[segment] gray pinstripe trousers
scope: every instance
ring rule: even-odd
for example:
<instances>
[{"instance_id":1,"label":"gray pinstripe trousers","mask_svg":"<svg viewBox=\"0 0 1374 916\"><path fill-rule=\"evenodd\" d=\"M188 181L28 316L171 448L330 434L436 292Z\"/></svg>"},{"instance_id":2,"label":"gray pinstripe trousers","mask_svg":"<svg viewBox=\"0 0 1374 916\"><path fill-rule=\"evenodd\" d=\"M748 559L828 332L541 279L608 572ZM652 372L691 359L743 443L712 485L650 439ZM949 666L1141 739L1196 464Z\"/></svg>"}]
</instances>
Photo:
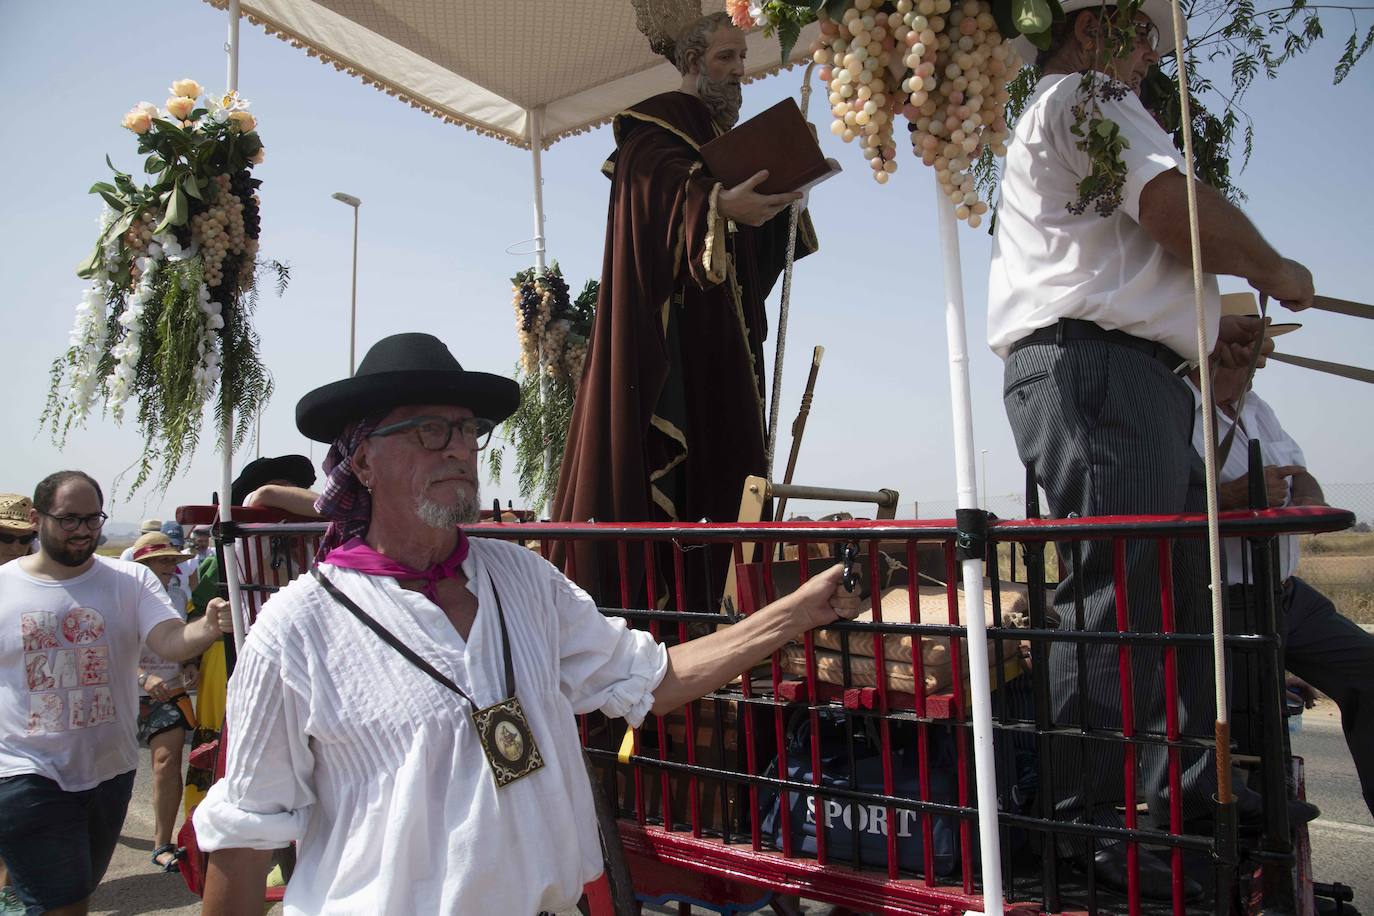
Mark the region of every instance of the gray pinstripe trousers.
<instances>
[{"instance_id":1,"label":"gray pinstripe trousers","mask_svg":"<svg viewBox=\"0 0 1374 916\"><path fill-rule=\"evenodd\" d=\"M1195 405L1186 383L1154 358L1128 347L1103 341L1083 340L1029 345L1010 355L1005 365L1004 402L1022 462L1036 470L1054 517L1204 511L1205 471L1191 441ZM1069 736L1052 738L1054 793L1060 818L1119 825L1114 808L1123 801L1124 750L1120 743ZM1071 643L1055 643L1049 656L1054 725L1119 730L1123 716L1117 646L1086 646L1086 690L1079 690L1079 649ZM1082 541L1079 571L1067 570L1071 554L1064 544L1060 553L1068 574L1057 590L1055 603L1065 630L1079 629L1074 598L1076 587L1083 594L1082 630L1116 631L1116 602L1110 541ZM1176 626L1182 632L1210 632L1205 542L1175 541L1172 552ZM1159 632L1161 625L1158 549L1154 541L1133 540L1126 544L1127 590L1130 626L1136 631ZM1210 736L1214 720L1210 649L1178 650L1180 723L1185 735ZM1164 654L1158 648L1132 648L1133 716L1137 731L1165 732ZM1191 749L1182 753L1184 818L1208 814L1215 789L1214 755ZM1168 824L1168 757L1162 748L1146 747L1139 753L1139 771L1154 820Z\"/></svg>"}]
</instances>

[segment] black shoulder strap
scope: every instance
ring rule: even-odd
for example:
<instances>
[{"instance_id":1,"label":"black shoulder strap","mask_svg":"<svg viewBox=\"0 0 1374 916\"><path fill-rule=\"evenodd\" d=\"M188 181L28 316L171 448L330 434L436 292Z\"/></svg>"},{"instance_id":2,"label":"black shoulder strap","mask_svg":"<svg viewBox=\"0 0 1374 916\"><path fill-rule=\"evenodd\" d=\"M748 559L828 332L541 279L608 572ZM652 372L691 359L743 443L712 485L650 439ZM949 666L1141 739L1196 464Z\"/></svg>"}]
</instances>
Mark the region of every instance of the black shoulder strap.
<instances>
[{"instance_id":1,"label":"black shoulder strap","mask_svg":"<svg viewBox=\"0 0 1374 916\"><path fill-rule=\"evenodd\" d=\"M477 704L469 697L449 678L437 670L428 662L404 644L391 632L369 615L328 579L318 568L314 567L310 572L326 591L380 638L427 675L468 702L474 709L478 708Z\"/></svg>"}]
</instances>

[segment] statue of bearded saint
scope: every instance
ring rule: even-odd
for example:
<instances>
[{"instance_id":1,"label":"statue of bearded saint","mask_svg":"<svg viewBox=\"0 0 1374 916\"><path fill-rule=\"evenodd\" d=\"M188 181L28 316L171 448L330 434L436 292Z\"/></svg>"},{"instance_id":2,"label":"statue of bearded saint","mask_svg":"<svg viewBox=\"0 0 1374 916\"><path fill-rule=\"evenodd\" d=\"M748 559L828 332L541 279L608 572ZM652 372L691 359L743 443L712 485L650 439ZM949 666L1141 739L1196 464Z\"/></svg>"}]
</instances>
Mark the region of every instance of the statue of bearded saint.
<instances>
[{"instance_id":1,"label":"statue of bearded saint","mask_svg":"<svg viewBox=\"0 0 1374 916\"><path fill-rule=\"evenodd\" d=\"M747 47L744 33L734 26L724 14L714 14L700 18L685 30L674 47L674 61L683 76L681 91L697 97L707 106L716 122L727 131L738 122L742 99L742 85Z\"/></svg>"},{"instance_id":2,"label":"statue of bearded saint","mask_svg":"<svg viewBox=\"0 0 1374 916\"><path fill-rule=\"evenodd\" d=\"M729 130L738 122L742 103L742 81L736 76L727 76L721 79L713 79L705 67L696 77L696 93L711 111L714 118L724 129Z\"/></svg>"}]
</instances>

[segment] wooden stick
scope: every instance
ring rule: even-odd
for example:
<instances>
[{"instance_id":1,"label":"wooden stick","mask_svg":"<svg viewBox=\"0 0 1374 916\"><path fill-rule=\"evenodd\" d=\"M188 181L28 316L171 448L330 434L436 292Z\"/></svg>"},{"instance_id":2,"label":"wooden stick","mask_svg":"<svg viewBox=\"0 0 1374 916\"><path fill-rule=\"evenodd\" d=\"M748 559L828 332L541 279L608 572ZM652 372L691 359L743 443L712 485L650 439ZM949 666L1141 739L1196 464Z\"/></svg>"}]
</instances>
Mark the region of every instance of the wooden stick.
<instances>
[{"instance_id":1,"label":"wooden stick","mask_svg":"<svg viewBox=\"0 0 1374 916\"><path fill-rule=\"evenodd\" d=\"M1316 309L1365 318L1374 318L1374 306L1356 302L1318 295L1313 297L1312 307Z\"/></svg>"},{"instance_id":2,"label":"wooden stick","mask_svg":"<svg viewBox=\"0 0 1374 916\"><path fill-rule=\"evenodd\" d=\"M1305 357L1271 352L1267 358L1293 365L1320 371L1350 379L1374 384L1374 370Z\"/></svg>"},{"instance_id":3,"label":"wooden stick","mask_svg":"<svg viewBox=\"0 0 1374 916\"><path fill-rule=\"evenodd\" d=\"M815 346L811 367L798 414L792 425L792 442L783 482L788 485L792 482L803 434L811 406L815 387L825 347ZM783 520L783 514L788 499L784 496L779 499L777 510L773 516L775 520Z\"/></svg>"}]
</instances>

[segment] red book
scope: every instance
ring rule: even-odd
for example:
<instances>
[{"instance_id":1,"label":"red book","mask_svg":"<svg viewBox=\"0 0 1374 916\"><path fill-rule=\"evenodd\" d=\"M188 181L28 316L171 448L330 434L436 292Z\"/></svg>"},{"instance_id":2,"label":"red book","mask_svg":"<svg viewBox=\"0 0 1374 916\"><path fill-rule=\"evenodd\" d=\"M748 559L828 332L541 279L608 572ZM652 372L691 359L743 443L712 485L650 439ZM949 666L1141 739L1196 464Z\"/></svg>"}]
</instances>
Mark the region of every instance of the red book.
<instances>
[{"instance_id":1,"label":"red book","mask_svg":"<svg viewBox=\"0 0 1374 916\"><path fill-rule=\"evenodd\" d=\"M795 101L789 97L701 146L701 153L709 172L727 188L734 187L765 168L770 174L756 189L759 193L768 194L803 191L839 172L838 164L826 159Z\"/></svg>"}]
</instances>

